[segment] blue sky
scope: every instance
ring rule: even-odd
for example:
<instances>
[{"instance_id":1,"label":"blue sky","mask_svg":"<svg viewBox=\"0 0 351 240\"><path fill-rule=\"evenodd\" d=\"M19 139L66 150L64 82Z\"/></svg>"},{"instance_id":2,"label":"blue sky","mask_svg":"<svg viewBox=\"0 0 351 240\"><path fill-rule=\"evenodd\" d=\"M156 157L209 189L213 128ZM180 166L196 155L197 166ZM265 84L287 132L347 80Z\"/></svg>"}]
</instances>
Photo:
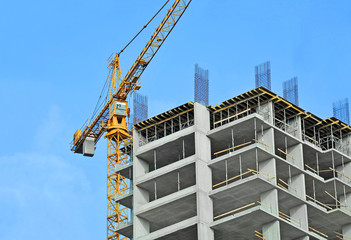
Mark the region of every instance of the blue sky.
<instances>
[{"instance_id":1,"label":"blue sky","mask_svg":"<svg viewBox=\"0 0 351 240\"><path fill-rule=\"evenodd\" d=\"M110 54L120 50L163 4L164 0L108 0L104 1L78 0L1 1L0 6L0 104L2 111L1 124L2 128L0 162L0 239L56 239L102 239L106 234L106 143L104 139L99 142L95 158L84 158L69 151L69 144L75 131L91 115L107 75L106 61ZM332 115L332 102L341 98L349 97L351 56L351 1L303 0L288 1L272 0L261 1L245 0L193 0L189 8L142 77L142 88L139 93L149 96L149 114L154 115L189 101L193 100L194 63L210 70L210 104L216 104L254 88L254 66L267 60L271 60L272 76L272 90L282 96L282 82L295 76L299 77L300 107L326 119ZM159 16L133 45L126 50L121 57L122 71L126 72L136 58L160 20Z\"/></svg>"}]
</instances>

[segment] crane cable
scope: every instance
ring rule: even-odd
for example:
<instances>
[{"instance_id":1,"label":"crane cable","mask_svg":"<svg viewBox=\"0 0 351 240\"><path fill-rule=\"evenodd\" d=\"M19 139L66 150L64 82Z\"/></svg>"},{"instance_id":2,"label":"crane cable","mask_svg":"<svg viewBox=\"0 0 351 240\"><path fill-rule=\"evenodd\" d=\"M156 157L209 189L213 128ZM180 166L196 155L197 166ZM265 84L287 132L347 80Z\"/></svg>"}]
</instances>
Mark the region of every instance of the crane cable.
<instances>
[{"instance_id":1,"label":"crane cable","mask_svg":"<svg viewBox=\"0 0 351 240\"><path fill-rule=\"evenodd\" d=\"M156 13L147 23L147 24L143 26L143 27L133 38L133 39L128 42L128 44L117 54L119 55L137 38L143 30L147 28L147 27L153 20L162 10L168 3L170 1L168 0L165 3ZM99 107L99 103L105 90L107 83L109 79L108 76L105 82L104 86L101 92L98 100L94 110L93 112L92 119L95 118L95 114L97 113L99 109L103 104L104 102L101 103ZM106 100L107 96L105 99Z\"/></svg>"},{"instance_id":2,"label":"crane cable","mask_svg":"<svg viewBox=\"0 0 351 240\"><path fill-rule=\"evenodd\" d=\"M119 53L117 54L119 55L135 40L143 30L147 28L147 27L152 21L160 12L167 4L170 1L168 0L166 2L158 11L149 21L147 24L143 26L143 27L134 37Z\"/></svg>"}]
</instances>

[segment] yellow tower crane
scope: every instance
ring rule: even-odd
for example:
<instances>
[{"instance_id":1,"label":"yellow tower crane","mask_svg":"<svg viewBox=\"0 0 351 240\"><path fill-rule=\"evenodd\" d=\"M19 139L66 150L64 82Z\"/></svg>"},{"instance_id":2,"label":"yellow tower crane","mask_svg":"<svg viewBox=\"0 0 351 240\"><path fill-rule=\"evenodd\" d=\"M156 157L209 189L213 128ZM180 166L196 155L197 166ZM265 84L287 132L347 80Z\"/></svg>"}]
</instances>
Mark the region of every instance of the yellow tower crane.
<instances>
[{"instance_id":1,"label":"yellow tower crane","mask_svg":"<svg viewBox=\"0 0 351 240\"><path fill-rule=\"evenodd\" d=\"M126 194L130 188L130 180L115 172L116 166L128 164L131 160L130 158L132 142L131 132L128 130L126 120L128 113L127 96L133 92L140 89L139 78L173 29L176 24L190 4L191 0L176 0L171 7L132 66L127 73L124 78L122 76L119 57L125 48L118 53L112 55L108 62L109 75L108 76L108 96L106 96L106 100L86 124L75 132L71 147L71 151L92 157L94 153L95 146L104 133L107 140L107 239L129 239L117 232L115 227L120 223L128 223L132 218L129 216L130 210L116 202L116 196ZM168 0L158 12L138 34L147 26L169 1Z\"/></svg>"}]
</instances>

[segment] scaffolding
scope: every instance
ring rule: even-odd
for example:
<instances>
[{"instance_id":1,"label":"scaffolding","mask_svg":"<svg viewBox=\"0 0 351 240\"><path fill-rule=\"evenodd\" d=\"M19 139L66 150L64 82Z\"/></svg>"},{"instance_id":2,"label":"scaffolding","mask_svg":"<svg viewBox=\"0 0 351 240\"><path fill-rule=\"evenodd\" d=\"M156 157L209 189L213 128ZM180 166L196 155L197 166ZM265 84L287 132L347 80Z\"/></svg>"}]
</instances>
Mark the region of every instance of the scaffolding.
<instances>
[{"instance_id":1,"label":"scaffolding","mask_svg":"<svg viewBox=\"0 0 351 240\"><path fill-rule=\"evenodd\" d=\"M195 66L195 77L194 82L195 86L194 97L194 101L206 106L208 106L209 98L209 71L201 68L200 68L197 63Z\"/></svg>"},{"instance_id":2,"label":"scaffolding","mask_svg":"<svg viewBox=\"0 0 351 240\"><path fill-rule=\"evenodd\" d=\"M348 98L344 98L346 99L343 99L333 103L333 116L338 119L344 122L345 123L350 124L349 111L349 103Z\"/></svg>"},{"instance_id":3,"label":"scaffolding","mask_svg":"<svg viewBox=\"0 0 351 240\"><path fill-rule=\"evenodd\" d=\"M132 114L133 124L136 124L145 120L148 119L148 100L147 96L142 95L138 93L134 93L133 100L133 112Z\"/></svg>"},{"instance_id":4,"label":"scaffolding","mask_svg":"<svg viewBox=\"0 0 351 240\"><path fill-rule=\"evenodd\" d=\"M259 65L255 66L255 78L256 88L260 87L264 87L269 90L271 90L271 73L270 62L268 61Z\"/></svg>"},{"instance_id":5,"label":"scaffolding","mask_svg":"<svg viewBox=\"0 0 351 240\"><path fill-rule=\"evenodd\" d=\"M299 105L298 94L298 81L297 77L295 77L291 79L283 82L283 97L290 102L291 102L298 106Z\"/></svg>"}]
</instances>

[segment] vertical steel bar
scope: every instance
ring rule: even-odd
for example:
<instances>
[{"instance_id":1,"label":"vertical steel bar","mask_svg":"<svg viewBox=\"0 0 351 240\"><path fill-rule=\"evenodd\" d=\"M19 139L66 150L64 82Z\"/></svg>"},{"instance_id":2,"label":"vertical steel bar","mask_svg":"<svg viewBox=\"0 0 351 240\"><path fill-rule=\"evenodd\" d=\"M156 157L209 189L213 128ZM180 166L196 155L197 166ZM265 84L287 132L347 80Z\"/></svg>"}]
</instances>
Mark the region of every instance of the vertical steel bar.
<instances>
[{"instance_id":1,"label":"vertical steel bar","mask_svg":"<svg viewBox=\"0 0 351 240\"><path fill-rule=\"evenodd\" d=\"M177 183L178 191L180 191L180 173L178 169L177 174Z\"/></svg>"},{"instance_id":2,"label":"vertical steel bar","mask_svg":"<svg viewBox=\"0 0 351 240\"><path fill-rule=\"evenodd\" d=\"M154 150L154 170L158 169L157 168L157 159L156 150Z\"/></svg>"},{"instance_id":3,"label":"vertical steel bar","mask_svg":"<svg viewBox=\"0 0 351 240\"><path fill-rule=\"evenodd\" d=\"M242 179L242 157L240 153L239 158L239 167L240 175L240 179Z\"/></svg>"},{"instance_id":4,"label":"vertical steel bar","mask_svg":"<svg viewBox=\"0 0 351 240\"><path fill-rule=\"evenodd\" d=\"M235 144L234 139L234 131L232 127L231 130L231 138L233 151L234 153L234 148Z\"/></svg>"},{"instance_id":5,"label":"vertical steel bar","mask_svg":"<svg viewBox=\"0 0 351 240\"><path fill-rule=\"evenodd\" d=\"M317 169L317 173L319 176L319 156L318 152L316 152L316 157Z\"/></svg>"},{"instance_id":6,"label":"vertical steel bar","mask_svg":"<svg viewBox=\"0 0 351 240\"><path fill-rule=\"evenodd\" d=\"M315 186L315 182L313 178L313 197L316 202L316 197Z\"/></svg>"},{"instance_id":7,"label":"vertical steel bar","mask_svg":"<svg viewBox=\"0 0 351 240\"><path fill-rule=\"evenodd\" d=\"M185 159L185 142L183 137L182 144L182 149L183 147L182 151L183 155L183 159Z\"/></svg>"},{"instance_id":8,"label":"vertical steel bar","mask_svg":"<svg viewBox=\"0 0 351 240\"><path fill-rule=\"evenodd\" d=\"M228 163L226 158L225 163L225 175L226 185L228 185Z\"/></svg>"},{"instance_id":9,"label":"vertical steel bar","mask_svg":"<svg viewBox=\"0 0 351 240\"><path fill-rule=\"evenodd\" d=\"M157 187L156 178L154 181L154 197L156 201L157 199Z\"/></svg>"}]
</instances>

